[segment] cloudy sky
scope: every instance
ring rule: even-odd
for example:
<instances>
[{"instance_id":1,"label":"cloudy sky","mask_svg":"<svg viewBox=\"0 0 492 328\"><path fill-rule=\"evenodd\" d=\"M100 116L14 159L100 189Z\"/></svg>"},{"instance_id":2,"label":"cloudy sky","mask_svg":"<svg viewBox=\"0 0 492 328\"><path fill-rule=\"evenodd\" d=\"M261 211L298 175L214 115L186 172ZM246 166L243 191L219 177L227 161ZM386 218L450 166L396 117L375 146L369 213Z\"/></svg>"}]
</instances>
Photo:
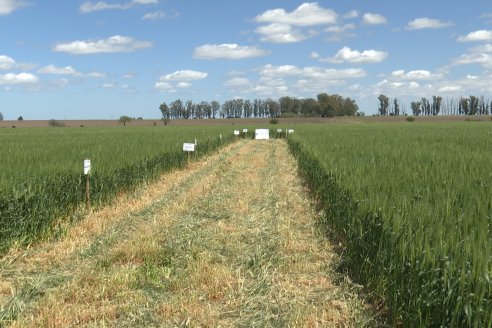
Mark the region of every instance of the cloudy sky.
<instances>
[{"instance_id":1,"label":"cloudy sky","mask_svg":"<svg viewBox=\"0 0 492 328\"><path fill-rule=\"evenodd\" d=\"M276 0L249 1L237 0L125 0L83 1L0 0L0 110L7 119L16 119L20 115L27 119L113 119L123 115L159 118L159 104L177 99L199 101L223 101L238 97L245 98L314 97L320 92L336 93L356 99L361 110L368 114L377 113L377 95L382 93L392 98L398 97L408 110L410 100L437 95L447 98L475 95L492 99L492 2L475 0L452 2L448 0L421 0L405 1L383 0L338 0L311 2Z\"/></svg>"}]
</instances>

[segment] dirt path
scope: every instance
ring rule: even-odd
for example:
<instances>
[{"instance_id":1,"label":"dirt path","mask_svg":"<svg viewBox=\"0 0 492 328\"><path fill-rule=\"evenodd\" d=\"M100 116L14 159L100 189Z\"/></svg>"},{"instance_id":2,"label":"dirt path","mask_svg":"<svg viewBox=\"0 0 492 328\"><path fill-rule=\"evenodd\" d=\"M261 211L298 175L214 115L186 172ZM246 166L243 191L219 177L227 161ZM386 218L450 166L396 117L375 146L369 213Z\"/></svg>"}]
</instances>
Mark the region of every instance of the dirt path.
<instances>
[{"instance_id":1,"label":"dirt path","mask_svg":"<svg viewBox=\"0 0 492 328\"><path fill-rule=\"evenodd\" d=\"M201 162L192 164L185 170L166 175L158 182L144 189L131 201L122 198L116 205L93 214L69 232L67 238L55 243L48 243L27 251L14 251L0 261L0 325L47 327L78 326L213 327L344 327L374 325L365 305L357 296L358 287L333 270L338 260L329 243L317 234L315 212L296 173L295 161L289 154L285 142L276 140L261 142L242 140Z\"/></svg>"}]
</instances>

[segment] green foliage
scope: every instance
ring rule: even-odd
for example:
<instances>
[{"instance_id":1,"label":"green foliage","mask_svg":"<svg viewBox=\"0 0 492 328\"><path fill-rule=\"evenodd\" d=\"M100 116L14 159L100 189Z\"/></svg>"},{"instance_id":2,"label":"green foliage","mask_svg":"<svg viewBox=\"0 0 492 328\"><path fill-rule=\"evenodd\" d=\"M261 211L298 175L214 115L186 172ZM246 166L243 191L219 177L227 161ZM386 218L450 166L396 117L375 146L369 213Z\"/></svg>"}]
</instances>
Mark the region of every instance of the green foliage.
<instances>
[{"instance_id":1,"label":"green foliage","mask_svg":"<svg viewBox=\"0 0 492 328\"><path fill-rule=\"evenodd\" d=\"M276 118L271 118L273 119L270 119L269 123L272 124L278 124L279 122L280 121Z\"/></svg>"},{"instance_id":2,"label":"green foliage","mask_svg":"<svg viewBox=\"0 0 492 328\"><path fill-rule=\"evenodd\" d=\"M23 116L19 116L18 119L18 121L23 121L24 120Z\"/></svg>"},{"instance_id":3,"label":"green foliage","mask_svg":"<svg viewBox=\"0 0 492 328\"><path fill-rule=\"evenodd\" d=\"M289 138L290 148L298 159L300 168L325 209L324 224L336 230L346 243L347 255L352 266L352 272L381 298L385 300L391 311L390 319L394 324L409 327L492 327L492 209L490 164L492 160L492 132L487 122L471 126L464 123L432 124L411 125L399 124L390 125L378 124L350 126L345 125L297 127L296 134Z\"/></svg>"},{"instance_id":4,"label":"green foliage","mask_svg":"<svg viewBox=\"0 0 492 328\"><path fill-rule=\"evenodd\" d=\"M126 126L126 124L131 122L132 120L132 118L128 116L124 115L119 117L119 123L124 124L122 125Z\"/></svg>"},{"instance_id":5,"label":"green foliage","mask_svg":"<svg viewBox=\"0 0 492 328\"><path fill-rule=\"evenodd\" d=\"M411 116L407 116L409 117L406 117L406 121L410 122L414 122L415 121L415 117Z\"/></svg>"},{"instance_id":6,"label":"green foliage","mask_svg":"<svg viewBox=\"0 0 492 328\"><path fill-rule=\"evenodd\" d=\"M105 128L63 129L2 129L1 136L0 152L9 156L0 156L0 166L2 170L0 174L0 254L5 251L15 242L27 244L37 239L49 236L56 228L57 222L64 217L69 217L74 210L84 202L85 178L82 174L83 160L87 158L92 160L91 187L91 199L93 206L99 206L108 202L119 192L130 190L139 184L153 179L163 172L183 166L188 162L182 150L182 142L191 142L198 138L197 157L207 154L233 139L224 137L230 135L228 127L204 127L196 128L188 127L148 128L140 127L131 129ZM220 134L224 135L222 139L218 139Z\"/></svg>"}]
</instances>

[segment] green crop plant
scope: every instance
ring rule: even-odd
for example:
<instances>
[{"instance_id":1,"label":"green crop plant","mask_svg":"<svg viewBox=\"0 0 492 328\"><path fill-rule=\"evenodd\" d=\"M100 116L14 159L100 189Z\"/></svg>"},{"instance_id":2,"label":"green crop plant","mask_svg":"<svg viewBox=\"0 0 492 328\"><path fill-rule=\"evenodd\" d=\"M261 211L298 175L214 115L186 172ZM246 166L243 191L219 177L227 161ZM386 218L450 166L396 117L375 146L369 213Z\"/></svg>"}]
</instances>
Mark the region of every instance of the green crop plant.
<instances>
[{"instance_id":1,"label":"green crop plant","mask_svg":"<svg viewBox=\"0 0 492 328\"><path fill-rule=\"evenodd\" d=\"M90 128L78 129L74 128L54 129L45 128L27 129L4 129L0 131L0 168L0 254L9 249L14 242L26 244L50 235L54 231L57 220L71 213L85 201L85 176L83 176L83 159L92 160L91 184L90 188L92 204L96 206L107 203L119 192L131 189L143 182L152 180L163 172L186 165L187 159L182 150L182 143L197 141L196 153L197 157L207 154L232 140L232 133L230 127L164 127Z\"/></svg>"},{"instance_id":2,"label":"green crop plant","mask_svg":"<svg viewBox=\"0 0 492 328\"><path fill-rule=\"evenodd\" d=\"M486 122L472 125L466 123L372 124L316 126L298 126L295 133L288 140L291 150L297 157L301 171L325 209L323 224L335 230L344 241L353 274L372 289L390 308L389 320L394 324L410 327L492 327L492 126Z\"/></svg>"}]
</instances>

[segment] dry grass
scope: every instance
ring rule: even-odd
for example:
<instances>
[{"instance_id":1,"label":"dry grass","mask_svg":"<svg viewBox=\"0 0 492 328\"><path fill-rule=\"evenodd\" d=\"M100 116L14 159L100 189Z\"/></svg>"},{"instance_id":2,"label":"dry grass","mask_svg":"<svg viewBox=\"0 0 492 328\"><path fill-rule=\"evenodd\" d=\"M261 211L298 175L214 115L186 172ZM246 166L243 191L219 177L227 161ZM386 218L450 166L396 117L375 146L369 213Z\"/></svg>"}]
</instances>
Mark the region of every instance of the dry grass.
<instances>
[{"instance_id":1,"label":"dry grass","mask_svg":"<svg viewBox=\"0 0 492 328\"><path fill-rule=\"evenodd\" d=\"M100 230L96 223L86 225L88 236L74 231L69 235L80 242L65 246L65 256L39 257L39 266L43 268L56 261L69 260L64 267L70 277L63 283L43 290L44 296L28 308L14 325L19 327L100 326L277 327L343 327L364 326L369 317L364 314L364 304L357 296L357 288L348 278L340 279L332 269L338 258L328 243L316 233L316 213L296 174L295 162L288 153L285 143L281 141L256 142L243 141L205 163L196 163L187 169L188 175L197 174L194 183L171 202L159 205L162 193L172 193L186 181L174 173L146 191L134 205L119 205L138 212L142 219L129 226L127 233L116 232L114 242L102 244L88 256L70 257L79 247L92 243ZM123 223L130 219L121 208L115 208ZM9 285L0 285L0 292L9 294ZM38 262L22 260L20 264L30 263L33 271ZM111 231L111 224L106 224L104 231Z\"/></svg>"}]
</instances>

